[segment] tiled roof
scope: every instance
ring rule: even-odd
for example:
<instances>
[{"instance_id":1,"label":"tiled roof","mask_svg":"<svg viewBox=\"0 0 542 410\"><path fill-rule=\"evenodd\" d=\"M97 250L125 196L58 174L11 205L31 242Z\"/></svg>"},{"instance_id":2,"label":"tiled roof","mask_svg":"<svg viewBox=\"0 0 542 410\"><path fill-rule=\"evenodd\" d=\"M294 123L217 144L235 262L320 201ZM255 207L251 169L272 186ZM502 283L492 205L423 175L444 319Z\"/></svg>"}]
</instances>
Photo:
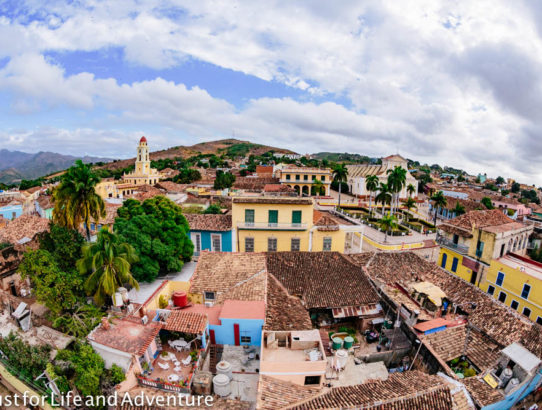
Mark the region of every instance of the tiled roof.
<instances>
[{"instance_id":1,"label":"tiled roof","mask_svg":"<svg viewBox=\"0 0 542 410\"><path fill-rule=\"evenodd\" d=\"M476 377L466 378L462 381L474 401L481 407L500 401L504 399L504 395L498 389L494 389L489 386L486 382Z\"/></svg>"},{"instance_id":2,"label":"tiled roof","mask_svg":"<svg viewBox=\"0 0 542 410\"><path fill-rule=\"evenodd\" d=\"M324 211L314 210L313 215L313 224L319 228L316 228L320 231L334 231L339 230L339 225L354 225L349 221L331 213L332 212Z\"/></svg>"},{"instance_id":3,"label":"tiled roof","mask_svg":"<svg viewBox=\"0 0 542 410\"><path fill-rule=\"evenodd\" d=\"M194 274L191 279L191 293L201 293L207 291L216 292L219 300L265 300L266 282L266 262L265 255L257 253L206 252L202 252L199 258Z\"/></svg>"},{"instance_id":4,"label":"tiled roof","mask_svg":"<svg viewBox=\"0 0 542 410\"><path fill-rule=\"evenodd\" d=\"M54 207L52 199L52 196L48 195L40 195L37 200L38 204L39 204L40 208L44 210L49 209Z\"/></svg>"},{"instance_id":5,"label":"tiled roof","mask_svg":"<svg viewBox=\"0 0 542 410\"><path fill-rule=\"evenodd\" d=\"M476 210L483 209L483 205L477 202L470 200L460 199L462 198L447 197L447 204L445 208L449 210L454 210L458 202L461 205L465 208L465 212L468 212Z\"/></svg>"},{"instance_id":6,"label":"tiled roof","mask_svg":"<svg viewBox=\"0 0 542 410\"><path fill-rule=\"evenodd\" d=\"M431 410L436 409L442 410L453 409L451 393L449 388L440 377L428 375L414 370L406 372L390 374L387 380L379 381L373 381L358 385L333 388L311 399L301 401L288 408L302 410L348 408L387 409L405 410L409 409Z\"/></svg>"},{"instance_id":7,"label":"tiled roof","mask_svg":"<svg viewBox=\"0 0 542 410\"><path fill-rule=\"evenodd\" d=\"M451 233L458 233L456 228L464 230L470 234L473 228L477 228L479 229L501 225L510 224L515 224L510 226L511 229L518 229L517 223L502 212L502 210L496 209L492 210L477 210L468 212L451 220L447 221L439 226L439 228L447 232L449 229ZM451 232L452 228L455 232Z\"/></svg>"},{"instance_id":8,"label":"tiled roof","mask_svg":"<svg viewBox=\"0 0 542 410\"><path fill-rule=\"evenodd\" d=\"M98 223L105 225L112 225L117 217L117 213L118 209L122 206L122 204L110 203L106 201L105 202L105 206L106 216L98 221L100 222ZM90 219L94 222L95 222L94 219Z\"/></svg>"},{"instance_id":9,"label":"tiled roof","mask_svg":"<svg viewBox=\"0 0 542 410\"><path fill-rule=\"evenodd\" d=\"M260 375L258 387L258 395L256 405L258 409L267 410L273 410L285 408L292 404L314 396L319 393L320 389L315 387L301 386L287 381L283 381L272 377Z\"/></svg>"},{"instance_id":10,"label":"tiled roof","mask_svg":"<svg viewBox=\"0 0 542 410\"><path fill-rule=\"evenodd\" d=\"M112 319L109 330L105 330L101 324L88 335L88 339L95 342L123 352L139 355L142 355L155 338L161 328L161 324L154 322L144 325L128 319Z\"/></svg>"},{"instance_id":11,"label":"tiled roof","mask_svg":"<svg viewBox=\"0 0 542 410\"><path fill-rule=\"evenodd\" d=\"M302 304L299 298L289 295L285 287L272 275L268 273L267 286L267 296L266 317L264 329L269 330L281 331L296 330L310 330L313 328L308 312Z\"/></svg>"},{"instance_id":12,"label":"tiled roof","mask_svg":"<svg viewBox=\"0 0 542 410\"><path fill-rule=\"evenodd\" d=\"M301 297L307 308L327 308L378 303L380 299L367 277L359 267L353 264L339 252L280 252L267 254L267 265L269 272L273 274L292 295Z\"/></svg>"},{"instance_id":13,"label":"tiled roof","mask_svg":"<svg viewBox=\"0 0 542 410\"><path fill-rule=\"evenodd\" d=\"M192 185L186 184L178 184L171 181L162 181L157 184L156 183L156 187L164 190L167 192L177 193L181 193L185 192L187 188L191 186Z\"/></svg>"},{"instance_id":14,"label":"tiled roof","mask_svg":"<svg viewBox=\"0 0 542 410\"><path fill-rule=\"evenodd\" d=\"M365 269L370 278L378 282L391 285L398 283L404 286L415 281L428 281L441 288L453 303L459 304L476 303L477 307L473 310L467 305L461 308L469 314L469 323L480 329L503 347L521 339L523 333L530 329L532 323L505 305L500 303L477 287L443 270L434 263L428 262L411 252L387 252L385 253L376 253L367 261L366 255L360 257L360 261L366 264ZM358 257L354 255L348 255L354 262Z\"/></svg>"},{"instance_id":15,"label":"tiled roof","mask_svg":"<svg viewBox=\"0 0 542 410\"><path fill-rule=\"evenodd\" d=\"M279 179L270 177L237 177L234 183L233 188L259 192L263 190L266 184L274 184L279 183Z\"/></svg>"},{"instance_id":16,"label":"tiled roof","mask_svg":"<svg viewBox=\"0 0 542 410\"><path fill-rule=\"evenodd\" d=\"M215 214L184 214L189 224L191 230L212 231L230 231L232 228L232 219L231 215Z\"/></svg>"},{"instance_id":17,"label":"tiled roof","mask_svg":"<svg viewBox=\"0 0 542 410\"><path fill-rule=\"evenodd\" d=\"M204 314L192 312L187 312L180 310L172 310L169 314L163 327L165 330L196 334L202 334L206 327L207 323L207 318Z\"/></svg>"},{"instance_id":18,"label":"tiled roof","mask_svg":"<svg viewBox=\"0 0 542 410\"><path fill-rule=\"evenodd\" d=\"M264 192L294 192L294 189L289 186L285 184L265 184L264 188Z\"/></svg>"},{"instance_id":19,"label":"tiled roof","mask_svg":"<svg viewBox=\"0 0 542 410\"><path fill-rule=\"evenodd\" d=\"M27 238L31 239L38 233L49 230L49 225L50 221L48 219L33 215L22 215L17 218L9 222L6 227L0 230L0 242L8 242L14 244L26 237Z\"/></svg>"},{"instance_id":20,"label":"tiled roof","mask_svg":"<svg viewBox=\"0 0 542 410\"><path fill-rule=\"evenodd\" d=\"M256 204L260 203L263 204L283 204L306 205L312 205L313 201L312 198L292 197L279 197L274 196L274 197L233 197L233 203L237 203Z\"/></svg>"}]
</instances>

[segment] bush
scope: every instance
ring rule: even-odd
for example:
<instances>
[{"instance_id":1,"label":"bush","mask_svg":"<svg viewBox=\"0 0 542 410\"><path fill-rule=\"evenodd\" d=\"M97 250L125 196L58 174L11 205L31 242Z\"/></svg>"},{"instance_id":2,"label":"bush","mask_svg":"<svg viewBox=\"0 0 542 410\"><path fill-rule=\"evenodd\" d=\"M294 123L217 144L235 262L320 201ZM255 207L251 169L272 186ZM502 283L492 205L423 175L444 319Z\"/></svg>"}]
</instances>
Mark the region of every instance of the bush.
<instances>
[{"instance_id":1,"label":"bush","mask_svg":"<svg viewBox=\"0 0 542 410\"><path fill-rule=\"evenodd\" d=\"M111 380L115 385L120 383L125 380L125 374L123 370L119 365L113 364L109 372L109 375Z\"/></svg>"},{"instance_id":2,"label":"bush","mask_svg":"<svg viewBox=\"0 0 542 410\"><path fill-rule=\"evenodd\" d=\"M475 376L476 375L476 371L472 368L467 368L463 373L466 378Z\"/></svg>"},{"instance_id":3,"label":"bush","mask_svg":"<svg viewBox=\"0 0 542 410\"><path fill-rule=\"evenodd\" d=\"M164 296L166 295L160 295L159 300L159 308L161 309L165 309L169 304L168 299Z\"/></svg>"}]
</instances>

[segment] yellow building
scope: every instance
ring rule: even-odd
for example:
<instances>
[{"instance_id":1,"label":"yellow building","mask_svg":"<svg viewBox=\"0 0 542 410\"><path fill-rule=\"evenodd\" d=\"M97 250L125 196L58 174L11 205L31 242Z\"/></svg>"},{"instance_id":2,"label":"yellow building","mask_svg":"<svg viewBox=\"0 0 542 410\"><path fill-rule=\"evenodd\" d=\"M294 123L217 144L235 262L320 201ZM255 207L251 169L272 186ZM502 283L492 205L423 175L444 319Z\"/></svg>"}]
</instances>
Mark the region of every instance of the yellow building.
<instances>
[{"instance_id":1,"label":"yellow building","mask_svg":"<svg viewBox=\"0 0 542 410\"><path fill-rule=\"evenodd\" d=\"M472 211L451 220L446 221L438 226L439 231L437 237L437 241L441 247L439 258L439 265L448 271L477 286L481 286L488 269L493 260L504 256L512 252L525 256L529 236L534 228L511 219L498 209L494 210L482 210Z\"/></svg>"},{"instance_id":2,"label":"yellow building","mask_svg":"<svg viewBox=\"0 0 542 410\"><path fill-rule=\"evenodd\" d=\"M542 264L521 256L513 254L509 254L501 258L493 260L489 268L484 281L480 286L481 288L496 299L541 325L542 325Z\"/></svg>"},{"instance_id":3,"label":"yellow building","mask_svg":"<svg viewBox=\"0 0 542 410\"><path fill-rule=\"evenodd\" d=\"M242 252L291 251L332 251L345 252L346 235L352 235L354 231L360 231L359 227L340 217L327 212L314 210L314 203L312 198L287 197L233 197L232 204L233 249Z\"/></svg>"},{"instance_id":4,"label":"yellow building","mask_svg":"<svg viewBox=\"0 0 542 410\"><path fill-rule=\"evenodd\" d=\"M280 183L288 185L292 188L299 194L304 196L319 195L329 196L330 192L330 187L332 179L332 173L330 169L326 168L320 168L298 167L290 166L280 171ZM322 183L321 192L316 192L316 186L314 185L316 181L320 181Z\"/></svg>"},{"instance_id":5,"label":"yellow building","mask_svg":"<svg viewBox=\"0 0 542 410\"><path fill-rule=\"evenodd\" d=\"M104 179L97 184L95 192L103 198L122 198L127 195L133 194L137 186L144 185L154 185L160 181L163 177L158 170L151 168L151 163L149 155L149 149L147 143L147 139L143 136L140 140L137 151L137 155L135 163L135 168L133 172L123 175L122 181L116 181L111 178Z\"/></svg>"}]
</instances>

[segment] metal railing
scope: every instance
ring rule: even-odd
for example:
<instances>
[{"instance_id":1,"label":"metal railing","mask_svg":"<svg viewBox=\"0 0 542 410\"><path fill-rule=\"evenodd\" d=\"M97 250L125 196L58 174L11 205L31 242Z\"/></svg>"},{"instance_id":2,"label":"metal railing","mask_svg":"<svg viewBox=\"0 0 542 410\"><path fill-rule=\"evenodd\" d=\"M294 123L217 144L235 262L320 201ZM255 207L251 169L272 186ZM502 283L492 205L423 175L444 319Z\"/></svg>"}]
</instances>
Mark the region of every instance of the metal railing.
<instances>
[{"instance_id":1,"label":"metal railing","mask_svg":"<svg viewBox=\"0 0 542 410\"><path fill-rule=\"evenodd\" d=\"M438 235L436 239L436 242L440 245L456 251L459 253L464 254L468 254L469 249L470 248L464 245L458 244L457 244L450 240L445 237Z\"/></svg>"},{"instance_id":2,"label":"metal railing","mask_svg":"<svg viewBox=\"0 0 542 410\"><path fill-rule=\"evenodd\" d=\"M183 387L169 383L164 381L156 380L149 379L142 376L138 376L137 378L139 385L159 389L165 391L169 391L179 393L190 394L190 387Z\"/></svg>"},{"instance_id":3,"label":"metal railing","mask_svg":"<svg viewBox=\"0 0 542 410\"><path fill-rule=\"evenodd\" d=\"M237 229L252 229L271 230L275 229L280 230L288 229L289 230L307 230L307 224L303 223L280 223L258 222L241 222L237 224Z\"/></svg>"}]
</instances>

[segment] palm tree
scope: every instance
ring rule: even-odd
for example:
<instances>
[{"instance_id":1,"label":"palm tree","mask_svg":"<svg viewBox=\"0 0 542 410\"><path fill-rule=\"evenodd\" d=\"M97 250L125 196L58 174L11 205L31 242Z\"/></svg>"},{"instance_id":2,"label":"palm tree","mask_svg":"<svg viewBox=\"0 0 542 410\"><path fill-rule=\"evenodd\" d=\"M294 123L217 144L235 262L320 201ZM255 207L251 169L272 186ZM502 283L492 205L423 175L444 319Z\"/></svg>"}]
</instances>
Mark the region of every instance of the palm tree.
<instances>
[{"instance_id":1,"label":"palm tree","mask_svg":"<svg viewBox=\"0 0 542 410\"><path fill-rule=\"evenodd\" d=\"M382 203L383 207L382 211L382 215L384 215L384 209L386 204L390 204L392 197L391 193L389 191L388 185L384 183L380 183L379 187L378 188L378 193L375 198L375 203L378 204L379 202Z\"/></svg>"},{"instance_id":2,"label":"palm tree","mask_svg":"<svg viewBox=\"0 0 542 410\"><path fill-rule=\"evenodd\" d=\"M413 209L417 209L416 202L412 197L409 197L404 203L405 208L407 209L407 222L408 220L408 215L410 210Z\"/></svg>"},{"instance_id":3,"label":"palm tree","mask_svg":"<svg viewBox=\"0 0 542 410\"><path fill-rule=\"evenodd\" d=\"M453 211L455 214L455 216L459 216L465 213L466 212L465 208L460 202L456 202L455 209L454 207Z\"/></svg>"},{"instance_id":4,"label":"palm tree","mask_svg":"<svg viewBox=\"0 0 542 410\"><path fill-rule=\"evenodd\" d=\"M392 200L393 198L391 209L392 215L395 208L398 207L399 200L399 196L401 191L405 185L406 181L406 170L400 166L396 166L392 169L387 169L388 179L388 183L389 189L393 196Z\"/></svg>"},{"instance_id":5,"label":"palm tree","mask_svg":"<svg viewBox=\"0 0 542 410\"><path fill-rule=\"evenodd\" d=\"M138 257L133 247L129 244L120 242L118 236L110 232L107 228L103 228L99 233L96 243L85 245L82 250L83 255L81 259L77 261L77 267L81 274L90 274L85 282L84 287L89 295L93 294L95 302L99 305L103 305L107 296L112 296L118 288L126 284L139 290L139 284L132 276L130 270L131 264L138 261Z\"/></svg>"},{"instance_id":6,"label":"palm tree","mask_svg":"<svg viewBox=\"0 0 542 410\"><path fill-rule=\"evenodd\" d=\"M437 211L441 209L446 206L447 202L447 200L442 191L439 191L433 195L430 199L433 201L434 205L435 212L434 221L434 225L436 226L437 215Z\"/></svg>"},{"instance_id":7,"label":"palm tree","mask_svg":"<svg viewBox=\"0 0 542 410\"><path fill-rule=\"evenodd\" d=\"M314 190L315 195L321 195L324 188L324 184L319 179L315 179L312 185L312 189Z\"/></svg>"},{"instance_id":8,"label":"palm tree","mask_svg":"<svg viewBox=\"0 0 542 410\"><path fill-rule=\"evenodd\" d=\"M379 183L379 179L377 175L371 175L366 178L366 189L369 193L370 200L369 205L370 214L372 211L372 199L373 193L377 191L378 185Z\"/></svg>"},{"instance_id":9,"label":"palm tree","mask_svg":"<svg viewBox=\"0 0 542 410\"><path fill-rule=\"evenodd\" d=\"M100 196L96 193L95 188L100 179L92 170L90 166L84 164L81 160L77 160L74 166L70 167L63 175L60 185L54 190L53 197L54 204L53 215L54 222L71 229L78 229L82 223L84 224L87 240L90 241L90 223L91 219L97 221L106 215L104 202Z\"/></svg>"},{"instance_id":10,"label":"palm tree","mask_svg":"<svg viewBox=\"0 0 542 410\"><path fill-rule=\"evenodd\" d=\"M341 199L341 193L342 183L347 181L348 171L344 164L336 164L334 168L333 169L333 180L337 182L339 186L339 191L338 189L339 194L338 201L338 206L340 209Z\"/></svg>"},{"instance_id":11,"label":"palm tree","mask_svg":"<svg viewBox=\"0 0 542 410\"><path fill-rule=\"evenodd\" d=\"M383 242L387 242L387 238L388 234L389 231L397 228L398 227L397 220L395 216L388 213L388 215L383 216L379 222L380 226L381 229L384 230L385 234L385 241Z\"/></svg>"},{"instance_id":12,"label":"palm tree","mask_svg":"<svg viewBox=\"0 0 542 410\"><path fill-rule=\"evenodd\" d=\"M410 197L412 197L412 196L416 190L413 184L408 184L407 188L406 189Z\"/></svg>"}]
</instances>

